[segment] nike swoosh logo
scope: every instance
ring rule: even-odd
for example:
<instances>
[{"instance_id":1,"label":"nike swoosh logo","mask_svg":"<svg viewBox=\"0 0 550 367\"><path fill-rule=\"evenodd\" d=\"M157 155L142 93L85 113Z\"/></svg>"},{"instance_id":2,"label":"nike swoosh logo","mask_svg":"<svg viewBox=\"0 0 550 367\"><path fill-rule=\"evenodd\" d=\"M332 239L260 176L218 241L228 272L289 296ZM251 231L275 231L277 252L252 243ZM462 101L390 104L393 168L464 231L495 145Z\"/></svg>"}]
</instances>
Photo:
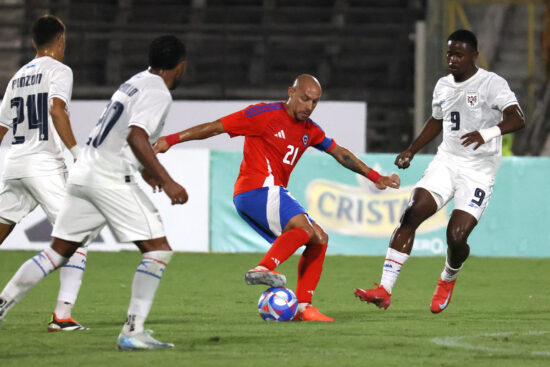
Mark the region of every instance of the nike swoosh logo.
<instances>
[{"instance_id":1,"label":"nike swoosh logo","mask_svg":"<svg viewBox=\"0 0 550 367\"><path fill-rule=\"evenodd\" d=\"M445 302L444 303L439 305L439 306L441 310L445 309L448 304L450 299L451 294L450 292Z\"/></svg>"}]
</instances>

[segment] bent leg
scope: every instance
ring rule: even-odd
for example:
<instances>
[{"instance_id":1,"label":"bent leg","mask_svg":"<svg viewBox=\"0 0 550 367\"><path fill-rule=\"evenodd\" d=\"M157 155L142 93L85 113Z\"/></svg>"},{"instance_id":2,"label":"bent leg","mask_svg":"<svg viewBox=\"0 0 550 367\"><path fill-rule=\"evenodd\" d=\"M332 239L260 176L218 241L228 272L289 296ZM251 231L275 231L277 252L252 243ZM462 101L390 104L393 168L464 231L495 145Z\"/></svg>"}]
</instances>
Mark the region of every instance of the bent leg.
<instances>
[{"instance_id":1,"label":"bent leg","mask_svg":"<svg viewBox=\"0 0 550 367\"><path fill-rule=\"evenodd\" d=\"M276 238L271 247L260 262L259 265L264 267L270 270L274 270L278 266L288 259L300 247L307 244L311 239L315 232L311 223L305 214L298 214L288 221L281 235Z\"/></svg>"},{"instance_id":2,"label":"bent leg","mask_svg":"<svg viewBox=\"0 0 550 367\"><path fill-rule=\"evenodd\" d=\"M425 189L421 188L416 188L413 193L408 205L400 220L398 227L394 231L390 240L390 248L394 249L402 253L409 255L413 246L416 229L427 219L437 212L437 204L431 193Z\"/></svg>"},{"instance_id":3,"label":"bent leg","mask_svg":"<svg viewBox=\"0 0 550 367\"><path fill-rule=\"evenodd\" d=\"M62 240L55 238L51 246L33 257L23 264L5 287L0 295L0 304L3 304L0 309L0 319L2 319L10 308L18 302L37 284L50 273L66 263L68 259L74 252L78 246Z\"/></svg>"},{"instance_id":4,"label":"bent leg","mask_svg":"<svg viewBox=\"0 0 550 367\"><path fill-rule=\"evenodd\" d=\"M409 257L414 241L416 230L420 225L423 222L437 211L437 205L431 193L421 187L414 190L408 206L403 214L399 224L392 235L389 248L387 252L380 283L390 295L394 285L400 273L402 267Z\"/></svg>"},{"instance_id":5,"label":"bent leg","mask_svg":"<svg viewBox=\"0 0 550 367\"><path fill-rule=\"evenodd\" d=\"M397 227L393 232L383 266L380 284L375 283L376 288L368 289L363 289L359 288L354 291L355 295L365 302L375 304L377 307L387 309L391 302L391 293L399 275L402 267L407 260L412 249L416 230L420 225L423 222L437 211L438 206L432 194L427 190L418 186L413 192L408 205L403 214Z\"/></svg>"}]
</instances>

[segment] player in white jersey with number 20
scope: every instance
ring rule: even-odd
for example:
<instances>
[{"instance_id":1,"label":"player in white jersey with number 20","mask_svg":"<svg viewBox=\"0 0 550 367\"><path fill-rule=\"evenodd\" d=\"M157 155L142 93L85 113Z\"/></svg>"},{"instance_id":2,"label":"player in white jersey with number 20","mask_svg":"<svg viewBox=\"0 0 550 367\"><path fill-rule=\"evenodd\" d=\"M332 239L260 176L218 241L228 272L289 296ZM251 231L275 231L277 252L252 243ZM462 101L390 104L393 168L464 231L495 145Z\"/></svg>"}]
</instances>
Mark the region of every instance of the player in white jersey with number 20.
<instances>
[{"instance_id":1,"label":"player in white jersey with number 20","mask_svg":"<svg viewBox=\"0 0 550 367\"><path fill-rule=\"evenodd\" d=\"M4 314L47 274L64 264L81 243L88 241L107 224L119 242L134 242L143 254L134 276L131 299L126 322L116 342L121 350L169 348L174 346L168 343L162 343L152 337L150 331L144 329L144 322L150 310L156 291L165 269L172 256L172 251L167 241L159 213L151 201L141 190L135 180L135 174L140 170L144 179L154 188L161 188L174 204L184 204L188 198L185 189L173 180L154 154L151 144L159 138L172 101L170 90L177 87L185 70L185 45L174 36L162 36L152 41L149 52L149 69L137 74L121 85L114 94L92 132L78 160L69 175L66 195L52 233L54 239L51 247L27 261L10 281L0 295L5 305L0 311Z\"/></svg>"},{"instance_id":2,"label":"player in white jersey with number 20","mask_svg":"<svg viewBox=\"0 0 550 367\"><path fill-rule=\"evenodd\" d=\"M68 112L72 92L73 76L71 69L62 63L65 47L65 27L61 20L52 15L45 15L37 20L32 27L33 43L37 53L35 58L19 69L9 82L0 107L0 143L9 129L13 132L12 144L7 154L0 183L0 245L4 241L16 225L40 204L51 223L55 222L64 195L67 170L63 156L63 143L71 152L76 160L79 150L72 132ZM82 246L60 271L60 288L57 305L48 326L48 331L65 331L86 329L71 317L71 309L77 298L86 264L87 248Z\"/></svg>"},{"instance_id":3,"label":"player in white jersey with number 20","mask_svg":"<svg viewBox=\"0 0 550 367\"><path fill-rule=\"evenodd\" d=\"M385 309L390 305L392 289L404 263L408 258L412 249L416 229L423 222L445 206L450 199L454 198L454 207L447 229L447 241L448 247L445 265L430 304L431 312L438 313L446 309L450 302L457 275L471 251L467 239L485 211L492 194L495 177L500 164L502 152L502 135L519 130L524 126L523 114L515 96L504 79L496 74L477 67L475 63L478 54L476 37L471 31L457 30L448 37L446 57L450 74L439 79L434 89L432 105L432 116L427 122L420 134L409 147L396 158L395 164L402 169L408 168L415 154L443 131L443 138L435 157L414 189L408 206L391 238L382 273L381 284L372 289L356 289L354 294L363 300Z\"/></svg>"}]
</instances>

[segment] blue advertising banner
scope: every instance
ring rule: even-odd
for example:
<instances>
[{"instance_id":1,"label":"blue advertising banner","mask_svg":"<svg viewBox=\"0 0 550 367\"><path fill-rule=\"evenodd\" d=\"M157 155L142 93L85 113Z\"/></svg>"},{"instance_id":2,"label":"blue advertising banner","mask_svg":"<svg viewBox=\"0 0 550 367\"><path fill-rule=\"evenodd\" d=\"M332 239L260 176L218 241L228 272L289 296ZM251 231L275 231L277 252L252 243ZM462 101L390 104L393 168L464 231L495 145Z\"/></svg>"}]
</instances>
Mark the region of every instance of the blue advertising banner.
<instances>
[{"instance_id":1,"label":"blue advertising banner","mask_svg":"<svg viewBox=\"0 0 550 367\"><path fill-rule=\"evenodd\" d=\"M360 156L365 162L383 174L396 172L401 176L402 189L380 191L368 180L342 167L328 154L312 152L304 155L293 172L288 188L295 198L305 207L309 215L330 235L328 254L385 255L390 236L397 225L414 186L432 159L433 155L417 155L408 170L398 170L394 165L395 154L370 154ZM494 193L489 206L470 238L471 254L481 256L507 256L550 257L550 233L545 224L550 214L547 198L550 194L550 186L544 183L550 178L550 158L521 158L504 158L496 181ZM211 151L211 199L210 203L211 231L210 251L229 252L265 252L269 245L238 216L232 202L233 183L237 177L242 153ZM414 255L429 256L446 254L446 227L452 208L452 202L427 221L418 229L413 250Z\"/></svg>"}]
</instances>

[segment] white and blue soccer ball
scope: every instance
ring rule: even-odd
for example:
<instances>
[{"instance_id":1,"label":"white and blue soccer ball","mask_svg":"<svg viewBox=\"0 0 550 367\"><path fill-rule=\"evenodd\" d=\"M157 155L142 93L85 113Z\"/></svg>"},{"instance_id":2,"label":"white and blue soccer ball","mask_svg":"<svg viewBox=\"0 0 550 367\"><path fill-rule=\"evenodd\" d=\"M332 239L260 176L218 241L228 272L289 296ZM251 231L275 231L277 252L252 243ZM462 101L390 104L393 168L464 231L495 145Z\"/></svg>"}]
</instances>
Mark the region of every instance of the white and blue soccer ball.
<instances>
[{"instance_id":1,"label":"white and blue soccer ball","mask_svg":"<svg viewBox=\"0 0 550 367\"><path fill-rule=\"evenodd\" d=\"M283 322L292 320L296 313L298 305L297 299L293 291L287 288L281 287L272 287L265 291L261 296L258 303L258 308L260 316L266 321L276 321Z\"/></svg>"}]
</instances>

